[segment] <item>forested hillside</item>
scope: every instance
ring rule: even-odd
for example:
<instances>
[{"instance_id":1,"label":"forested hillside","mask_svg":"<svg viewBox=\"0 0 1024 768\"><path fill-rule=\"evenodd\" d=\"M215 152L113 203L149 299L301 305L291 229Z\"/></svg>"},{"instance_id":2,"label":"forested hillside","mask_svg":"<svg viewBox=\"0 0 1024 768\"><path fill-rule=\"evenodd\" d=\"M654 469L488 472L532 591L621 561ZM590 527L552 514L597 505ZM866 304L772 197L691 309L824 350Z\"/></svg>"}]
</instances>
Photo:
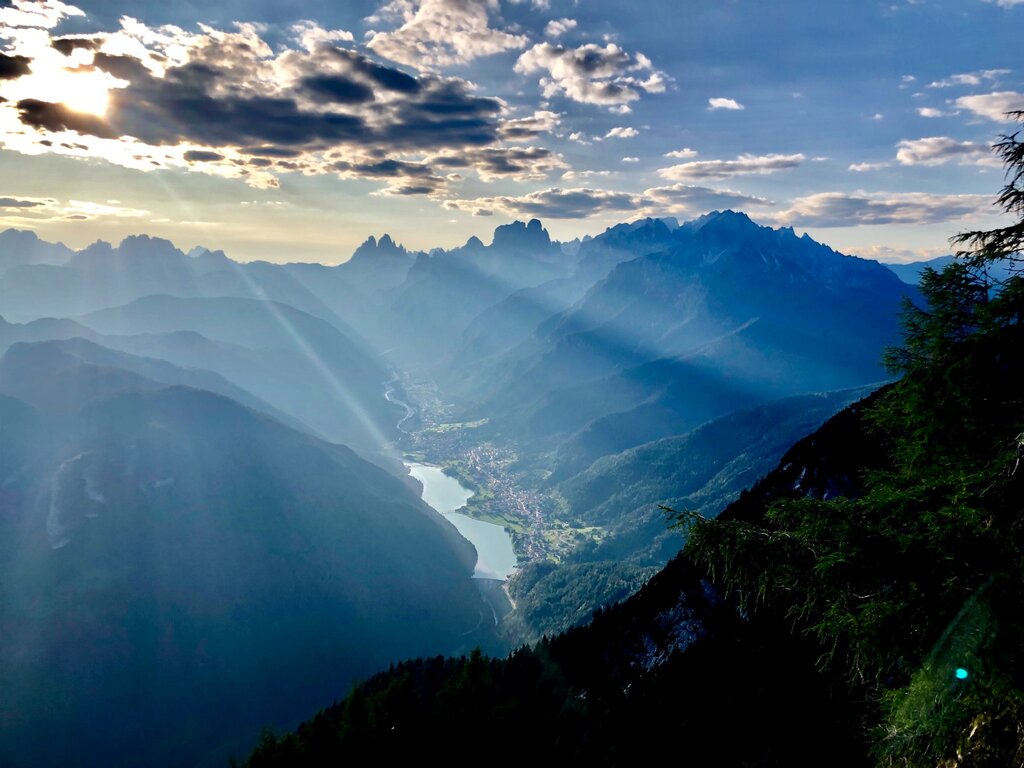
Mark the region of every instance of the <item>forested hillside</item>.
<instances>
[{"instance_id":1,"label":"forested hillside","mask_svg":"<svg viewBox=\"0 0 1024 768\"><path fill-rule=\"evenodd\" d=\"M285 737L266 736L246 765L314 765L371 754L408 756L411 747L441 750L455 725L470 731L470 749L515 733L497 762L512 765L538 754L612 765L636 764L672 751L698 763L748 765L1008 766L1024 759L1024 674L1019 653L1024 641L1024 394L1024 281L1019 272L1024 234L1024 145L1011 136L998 146L1010 172L1000 202L1017 222L1003 229L959 234L960 258L940 272L925 270L921 284L925 302L903 307L903 343L886 354L886 364L902 379L846 409L788 451L778 466L714 520L684 508L673 513L688 538L685 550L633 598L595 617L593 623L499 661L480 658L422 660L400 666L353 689L349 697ZM992 264L1009 269L1005 278L993 279Z\"/></svg>"}]
</instances>

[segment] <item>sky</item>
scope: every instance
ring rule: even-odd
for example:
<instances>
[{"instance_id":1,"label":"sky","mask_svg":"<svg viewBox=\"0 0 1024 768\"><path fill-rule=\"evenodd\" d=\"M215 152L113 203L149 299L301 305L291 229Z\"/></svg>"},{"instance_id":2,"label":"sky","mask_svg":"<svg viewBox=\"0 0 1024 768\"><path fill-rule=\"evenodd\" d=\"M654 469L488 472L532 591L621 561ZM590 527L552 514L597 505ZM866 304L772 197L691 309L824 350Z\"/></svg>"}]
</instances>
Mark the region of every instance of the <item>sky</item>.
<instances>
[{"instance_id":1,"label":"sky","mask_svg":"<svg viewBox=\"0 0 1024 768\"><path fill-rule=\"evenodd\" d=\"M948 238L957 231L1001 223L992 202L1004 179L990 145L1013 128L1004 112L1024 108L1024 74L1018 68L1024 0L783 0L699 0L406 0L311 3L291 0L199 2L0 0L0 228L28 229L76 248L137 233L166 237L182 247L220 248L238 260L343 262L368 235L387 233L411 249L451 248L515 219L540 218L555 239L568 240L646 215L688 219L714 209L741 209L763 224L792 227L844 252L896 262L949 253Z\"/></svg>"}]
</instances>

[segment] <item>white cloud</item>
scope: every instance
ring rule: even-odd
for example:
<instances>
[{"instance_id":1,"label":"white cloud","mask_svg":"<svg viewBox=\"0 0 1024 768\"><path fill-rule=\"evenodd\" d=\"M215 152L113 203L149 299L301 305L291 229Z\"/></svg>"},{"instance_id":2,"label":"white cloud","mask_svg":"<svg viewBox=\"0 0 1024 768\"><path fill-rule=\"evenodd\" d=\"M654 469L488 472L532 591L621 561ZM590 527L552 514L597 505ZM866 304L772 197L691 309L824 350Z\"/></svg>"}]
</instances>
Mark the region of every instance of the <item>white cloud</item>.
<instances>
[{"instance_id":1,"label":"white cloud","mask_svg":"<svg viewBox=\"0 0 1024 768\"><path fill-rule=\"evenodd\" d=\"M639 162L639 158L634 156L626 156L621 159L621 163L628 163L630 164Z\"/></svg>"},{"instance_id":2,"label":"white cloud","mask_svg":"<svg viewBox=\"0 0 1024 768\"><path fill-rule=\"evenodd\" d=\"M66 17L75 16L85 16L84 12L78 7L54 0L46 0L39 2L32 0L13 0L8 7L0 7L0 27L50 29L56 26Z\"/></svg>"},{"instance_id":3,"label":"white cloud","mask_svg":"<svg viewBox=\"0 0 1024 768\"><path fill-rule=\"evenodd\" d=\"M552 132L561 122L561 114L546 110L540 110L527 117L506 119L501 122L499 129L499 135L503 140L516 142L532 140L543 134Z\"/></svg>"},{"instance_id":4,"label":"white cloud","mask_svg":"<svg viewBox=\"0 0 1024 768\"><path fill-rule=\"evenodd\" d=\"M966 109L977 115L996 122L1007 122L1006 113L1019 110L1024 110L1024 94L1012 91L1002 91L985 94L978 94L961 97L956 100L956 105L962 109Z\"/></svg>"},{"instance_id":5,"label":"white cloud","mask_svg":"<svg viewBox=\"0 0 1024 768\"><path fill-rule=\"evenodd\" d=\"M644 196L650 199L654 207L651 213L700 213L718 209L747 209L751 207L763 207L775 205L771 200L757 196L753 196L727 189L717 189L678 183L673 185L649 188L644 191Z\"/></svg>"},{"instance_id":6,"label":"white cloud","mask_svg":"<svg viewBox=\"0 0 1024 768\"><path fill-rule=\"evenodd\" d=\"M698 156L699 153L695 150L688 148L682 148L684 149L671 151L664 154L664 157L676 159L689 159Z\"/></svg>"},{"instance_id":7,"label":"white cloud","mask_svg":"<svg viewBox=\"0 0 1024 768\"><path fill-rule=\"evenodd\" d=\"M1009 69L991 69L965 73L955 74L945 79L933 82L928 85L929 88L947 88L959 86L977 86L982 84L986 80L991 81L995 80L1001 76L1011 73Z\"/></svg>"},{"instance_id":8,"label":"white cloud","mask_svg":"<svg viewBox=\"0 0 1024 768\"><path fill-rule=\"evenodd\" d=\"M896 159L901 165L914 165L935 166L954 161L960 164L996 164L991 149L987 146L968 141L957 141L949 137L927 137L914 140L903 140L898 143Z\"/></svg>"},{"instance_id":9,"label":"white cloud","mask_svg":"<svg viewBox=\"0 0 1024 768\"><path fill-rule=\"evenodd\" d=\"M874 163L865 162L852 164L847 169L854 172L869 172L889 167L891 164L887 162L878 162Z\"/></svg>"},{"instance_id":10,"label":"white cloud","mask_svg":"<svg viewBox=\"0 0 1024 768\"><path fill-rule=\"evenodd\" d=\"M987 195L940 195L924 193L894 193L858 191L853 193L837 192L818 193L795 199L789 203L790 207L770 218L778 222L797 226L842 227L893 224L925 224L947 222L991 212L991 198Z\"/></svg>"},{"instance_id":11,"label":"white cloud","mask_svg":"<svg viewBox=\"0 0 1024 768\"><path fill-rule=\"evenodd\" d=\"M558 219L579 219L610 212L634 212L648 202L642 196L624 192L586 188L572 188L562 189L557 187L533 192L520 196L496 196L462 200L458 199L445 201L444 206L450 210L457 210L480 215L491 215L498 212L514 216L525 216Z\"/></svg>"},{"instance_id":12,"label":"white cloud","mask_svg":"<svg viewBox=\"0 0 1024 768\"><path fill-rule=\"evenodd\" d=\"M575 19L568 18L550 20L545 27L544 32L545 36L554 38L562 35L573 29L578 25Z\"/></svg>"},{"instance_id":13,"label":"white cloud","mask_svg":"<svg viewBox=\"0 0 1024 768\"><path fill-rule=\"evenodd\" d=\"M102 218L142 218L151 216L149 211L120 205L117 201L109 201L102 203L72 199L64 202L54 198L34 197L15 195L0 195L0 218L7 223L29 226L40 223L56 221L81 221Z\"/></svg>"},{"instance_id":14,"label":"white cloud","mask_svg":"<svg viewBox=\"0 0 1024 768\"><path fill-rule=\"evenodd\" d=\"M562 179L567 181L572 180L611 176L613 172L609 170L592 170L576 171L570 170L563 174Z\"/></svg>"},{"instance_id":15,"label":"white cloud","mask_svg":"<svg viewBox=\"0 0 1024 768\"><path fill-rule=\"evenodd\" d=\"M929 107L919 107L916 111L919 116L927 118L937 118L946 116L946 113L938 109Z\"/></svg>"},{"instance_id":16,"label":"white cloud","mask_svg":"<svg viewBox=\"0 0 1024 768\"><path fill-rule=\"evenodd\" d=\"M562 95L576 102L605 106L622 113L629 111L628 103L639 99L642 93L662 93L666 87L666 75L653 67L652 61L640 52L633 56L612 42L602 47L593 43L571 48L544 42L534 46L521 55L515 65L515 71L522 74L545 73L540 80L543 95L547 98Z\"/></svg>"},{"instance_id":17,"label":"white cloud","mask_svg":"<svg viewBox=\"0 0 1024 768\"><path fill-rule=\"evenodd\" d=\"M632 127L623 127L614 127L606 133L604 138L612 138L627 139L635 137L639 135L639 131Z\"/></svg>"},{"instance_id":18,"label":"white cloud","mask_svg":"<svg viewBox=\"0 0 1024 768\"><path fill-rule=\"evenodd\" d=\"M661 169L657 172L665 178L679 181L729 178L734 176L752 174L762 175L797 167L807 158L802 154L772 154L760 156L744 154L733 160L716 160L687 162Z\"/></svg>"},{"instance_id":19,"label":"white cloud","mask_svg":"<svg viewBox=\"0 0 1024 768\"><path fill-rule=\"evenodd\" d=\"M272 49L259 26L243 24L228 32L201 25L199 34L172 27L151 27L125 16L116 32L78 33L79 45L57 44L46 29L3 26L9 49L31 60L31 67L0 80L0 147L27 155L50 154L102 160L134 170L180 169L239 180L257 188L277 188L280 174L328 175L377 181L393 194L443 194L453 155L461 156L458 167L488 178L537 179L566 166L559 156L541 147L501 147L500 141L527 141L553 129L561 117L547 109L522 118L508 118L503 101L478 95L465 80L422 74L414 76L335 43L344 42L349 33L304 22L292 26L290 40ZM67 100L81 97L87 112Z\"/></svg>"},{"instance_id":20,"label":"white cloud","mask_svg":"<svg viewBox=\"0 0 1024 768\"><path fill-rule=\"evenodd\" d=\"M708 110L717 110L721 109L728 110L742 110L746 108L734 99L719 97L715 97L708 100Z\"/></svg>"},{"instance_id":21,"label":"white cloud","mask_svg":"<svg viewBox=\"0 0 1024 768\"><path fill-rule=\"evenodd\" d=\"M347 42L354 42L354 37L351 32L344 30L328 30L309 20L304 20L292 25L291 30L296 39L305 50L312 52L318 46L326 43Z\"/></svg>"},{"instance_id":22,"label":"white cloud","mask_svg":"<svg viewBox=\"0 0 1024 768\"><path fill-rule=\"evenodd\" d=\"M490 27L489 12L499 9L498 0L417 0L413 3L389 4L383 7L372 18L390 17L400 13L402 24L395 30L373 32L366 45L380 56L418 69L433 68L466 63L478 58L525 47L529 41L526 37Z\"/></svg>"}]
</instances>

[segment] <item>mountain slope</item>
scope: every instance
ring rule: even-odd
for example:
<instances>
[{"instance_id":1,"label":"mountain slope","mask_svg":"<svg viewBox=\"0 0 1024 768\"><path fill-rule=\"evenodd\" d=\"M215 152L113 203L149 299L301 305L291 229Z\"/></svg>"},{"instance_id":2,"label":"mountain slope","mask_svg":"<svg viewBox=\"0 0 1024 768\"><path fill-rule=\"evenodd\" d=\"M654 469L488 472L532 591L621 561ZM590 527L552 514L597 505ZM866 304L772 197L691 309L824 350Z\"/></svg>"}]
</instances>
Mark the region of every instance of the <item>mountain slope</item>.
<instances>
[{"instance_id":1,"label":"mountain slope","mask_svg":"<svg viewBox=\"0 0 1024 768\"><path fill-rule=\"evenodd\" d=\"M10 269L19 265L62 265L72 258L73 252L61 243L53 244L40 240L34 232L24 230L8 229L0 233L0 278Z\"/></svg>"},{"instance_id":2,"label":"mountain slope","mask_svg":"<svg viewBox=\"0 0 1024 768\"><path fill-rule=\"evenodd\" d=\"M90 327L109 336L130 336L191 331L209 340L249 351L223 357L204 352L202 340L192 337L194 357L186 363L187 354L172 361L212 369L331 439L376 450L383 444L397 417L380 392L388 374L379 360L370 356L360 343L344 335L334 325L283 304L239 298L184 298L169 296L150 296L120 307L103 310L80 319ZM133 353L160 354L147 351L144 338L131 345Z\"/></svg>"},{"instance_id":3,"label":"mountain slope","mask_svg":"<svg viewBox=\"0 0 1024 768\"><path fill-rule=\"evenodd\" d=\"M205 755L218 757L267 722L287 723L359 677L407 655L453 651L467 643L488 642L480 597L469 579L475 555L453 527L421 503L403 483L344 448L301 434L219 395L183 387L169 387L129 372L81 362L74 377L80 384L61 410L34 411L11 398L0 398L0 420L6 431L0 466L6 472L0 504L0 709L5 734L0 759L4 765L193 765ZM4 380L27 383L40 376L39 359L16 349L4 358Z\"/></svg>"},{"instance_id":4,"label":"mountain slope","mask_svg":"<svg viewBox=\"0 0 1024 768\"><path fill-rule=\"evenodd\" d=\"M114 391L149 388L142 380L161 385L182 385L222 395L256 411L266 414L299 431L309 431L307 427L214 372L192 368L181 368L163 360L132 355L110 349L80 338L26 344L20 343L11 346L0 360L0 390L45 411L76 410L81 407L83 396L75 393L80 384L94 379L91 375L82 376L83 367L95 372L108 370L111 377L122 377L125 383L116 390L105 389L104 394L111 395Z\"/></svg>"},{"instance_id":5,"label":"mountain slope","mask_svg":"<svg viewBox=\"0 0 1024 768\"><path fill-rule=\"evenodd\" d=\"M538 428L566 439L584 429L577 472L599 456L680 432L735 409L802 392L833 390L881 380L885 374L878 362L882 348L896 339L899 302L911 290L881 265L841 255L791 231L761 228L741 214L727 212L708 216L672 231L673 248L620 263L572 308L539 324L525 354L517 349L511 375L481 388L482 400L466 412L473 417L486 413L514 436L539 436Z\"/></svg>"}]
</instances>

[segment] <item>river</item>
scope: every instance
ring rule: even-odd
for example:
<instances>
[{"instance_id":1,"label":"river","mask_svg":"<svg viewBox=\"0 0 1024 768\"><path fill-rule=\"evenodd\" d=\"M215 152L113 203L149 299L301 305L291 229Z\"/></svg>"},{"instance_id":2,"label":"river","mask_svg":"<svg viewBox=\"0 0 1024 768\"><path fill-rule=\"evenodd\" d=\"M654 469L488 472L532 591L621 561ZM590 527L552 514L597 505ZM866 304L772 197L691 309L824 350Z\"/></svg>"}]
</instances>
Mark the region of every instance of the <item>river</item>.
<instances>
[{"instance_id":1,"label":"river","mask_svg":"<svg viewBox=\"0 0 1024 768\"><path fill-rule=\"evenodd\" d=\"M517 562L510 536L504 527L472 518L455 511L464 507L474 492L461 485L458 480L447 475L438 467L417 463L404 462L410 473L423 486L422 497L427 504L443 515L453 524L463 537L469 540L477 550L478 558L472 578L506 581L515 569Z\"/></svg>"}]
</instances>

